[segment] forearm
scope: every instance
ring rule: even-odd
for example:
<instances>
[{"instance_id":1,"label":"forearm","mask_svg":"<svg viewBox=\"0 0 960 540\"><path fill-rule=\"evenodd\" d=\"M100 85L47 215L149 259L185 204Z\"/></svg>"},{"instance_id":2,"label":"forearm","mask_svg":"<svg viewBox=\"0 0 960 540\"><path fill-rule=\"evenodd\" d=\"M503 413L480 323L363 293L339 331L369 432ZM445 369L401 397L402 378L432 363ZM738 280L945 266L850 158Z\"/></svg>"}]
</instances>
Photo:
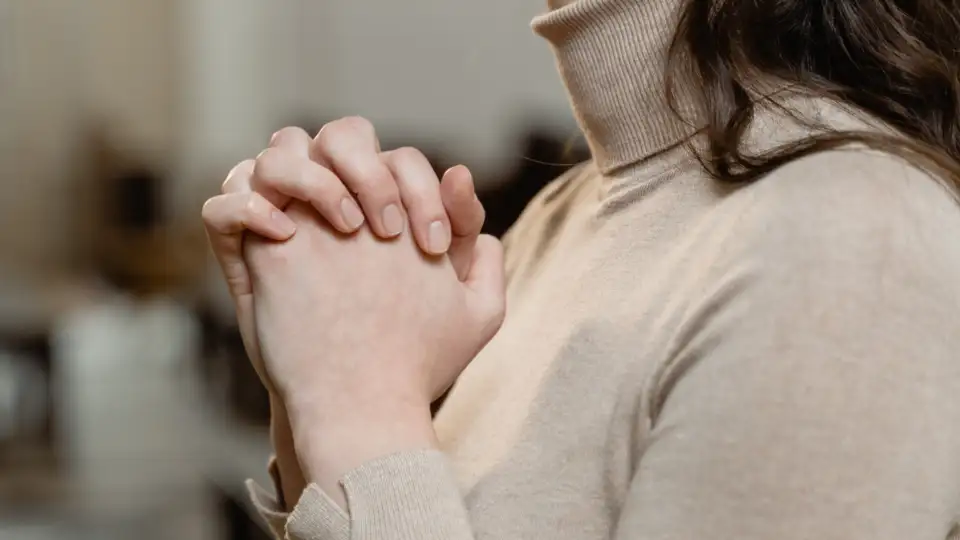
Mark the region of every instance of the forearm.
<instances>
[{"instance_id":1,"label":"forearm","mask_svg":"<svg viewBox=\"0 0 960 540\"><path fill-rule=\"evenodd\" d=\"M306 486L306 482L297 457L289 418L283 400L271 393L270 400L271 419L270 424L270 435L275 454L276 466L280 478L277 495L281 498L282 505L287 512L291 511L296 505Z\"/></svg>"}]
</instances>

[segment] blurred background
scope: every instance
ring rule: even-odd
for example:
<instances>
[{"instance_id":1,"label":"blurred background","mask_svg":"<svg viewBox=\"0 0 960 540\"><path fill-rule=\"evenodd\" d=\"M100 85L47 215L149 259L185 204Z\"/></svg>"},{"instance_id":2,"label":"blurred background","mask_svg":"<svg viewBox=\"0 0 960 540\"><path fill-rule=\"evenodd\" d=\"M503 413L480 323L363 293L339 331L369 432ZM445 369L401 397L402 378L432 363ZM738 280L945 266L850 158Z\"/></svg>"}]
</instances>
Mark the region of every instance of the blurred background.
<instances>
[{"instance_id":1,"label":"blurred background","mask_svg":"<svg viewBox=\"0 0 960 540\"><path fill-rule=\"evenodd\" d=\"M529 20L544 6L535 0L0 0L0 471L0 540L80 539L266 539L248 505L242 481L250 476L267 486L265 465L268 454L266 397L244 357L230 304L206 247L199 214L203 200L215 193L232 164L257 154L277 128L296 124L311 130L348 113L366 116L378 127L384 147L418 145L440 169L460 162L472 167L488 210L488 233L501 234L540 186L586 155L572 121L547 45L529 31Z\"/></svg>"}]
</instances>

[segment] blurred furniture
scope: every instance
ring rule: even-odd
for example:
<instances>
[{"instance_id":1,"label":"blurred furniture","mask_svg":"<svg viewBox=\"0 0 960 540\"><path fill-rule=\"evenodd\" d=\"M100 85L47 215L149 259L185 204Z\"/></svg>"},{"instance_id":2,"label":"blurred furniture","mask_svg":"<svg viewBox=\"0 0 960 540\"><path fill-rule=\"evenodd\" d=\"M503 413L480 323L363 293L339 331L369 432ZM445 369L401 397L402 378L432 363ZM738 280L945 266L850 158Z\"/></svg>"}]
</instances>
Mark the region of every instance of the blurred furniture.
<instances>
[{"instance_id":1,"label":"blurred furniture","mask_svg":"<svg viewBox=\"0 0 960 540\"><path fill-rule=\"evenodd\" d=\"M145 301L117 293L104 293L96 302L70 310L58 317L52 334L53 354L58 374L56 381L61 422L60 434L70 481L90 500L102 506L118 509L130 505L134 508L159 496L196 486L196 477L202 475L206 464L205 442L198 416L200 401L198 388L190 377L189 362L199 353L198 327L190 309L173 300L161 298Z\"/></svg>"},{"instance_id":2,"label":"blurred furniture","mask_svg":"<svg viewBox=\"0 0 960 540\"><path fill-rule=\"evenodd\" d=\"M5 334L0 331L0 470L7 468L38 467L50 468L56 466L57 459L55 402L52 389L53 369L50 352L49 338L44 332L40 331L35 334Z\"/></svg>"},{"instance_id":3,"label":"blurred furniture","mask_svg":"<svg viewBox=\"0 0 960 540\"><path fill-rule=\"evenodd\" d=\"M208 476L219 456L205 429L206 419L190 360L199 356L198 328L190 306L169 298L140 299L79 275L16 274L0 270L0 538L14 540L77 539L214 540L227 528L218 522L219 496L207 489Z\"/></svg>"},{"instance_id":4,"label":"blurred furniture","mask_svg":"<svg viewBox=\"0 0 960 540\"><path fill-rule=\"evenodd\" d=\"M0 267L0 509L27 504L32 500L46 498L56 488L54 480L61 470L62 458L59 435L61 423L54 385L57 372L52 353L51 332L56 315L64 305L70 304L74 299L67 284L36 275L30 276Z\"/></svg>"}]
</instances>

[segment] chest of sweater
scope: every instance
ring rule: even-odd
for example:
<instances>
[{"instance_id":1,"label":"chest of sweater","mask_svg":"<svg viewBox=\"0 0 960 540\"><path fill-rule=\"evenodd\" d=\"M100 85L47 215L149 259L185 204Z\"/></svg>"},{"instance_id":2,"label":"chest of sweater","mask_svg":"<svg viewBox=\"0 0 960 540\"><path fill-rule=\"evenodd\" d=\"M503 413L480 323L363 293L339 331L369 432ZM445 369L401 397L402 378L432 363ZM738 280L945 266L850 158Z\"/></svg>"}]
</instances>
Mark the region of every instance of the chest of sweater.
<instances>
[{"instance_id":1,"label":"chest of sweater","mask_svg":"<svg viewBox=\"0 0 960 540\"><path fill-rule=\"evenodd\" d=\"M435 423L441 446L450 459L476 526L490 531L475 530L478 537L556 538L547 532L593 529L589 537L607 537L612 515L620 505L631 472L634 432L641 423L638 408L623 404L623 396L633 394L637 382L625 372L630 369L617 328L605 322L603 314L590 309L581 313L587 301L573 282L563 294L540 295L539 286L529 291L530 296L515 302L509 321L500 333L465 372L438 415ZM545 281L561 277L544 275Z\"/></svg>"},{"instance_id":2,"label":"chest of sweater","mask_svg":"<svg viewBox=\"0 0 960 540\"><path fill-rule=\"evenodd\" d=\"M676 350L678 337L704 293L725 279L721 255L727 222L737 220L737 209L718 211L717 199L697 177L675 178L668 188L637 193L624 189L616 199L597 197L595 178L584 176L552 188L517 225L508 253L508 316L501 331L464 372L436 419L436 429L445 453L449 456L476 522L495 527L498 534L529 532L532 539L549 530L582 530L595 526L592 537L606 537L622 504L648 435L662 368ZM532 506L536 508L536 519L522 515Z\"/></svg>"},{"instance_id":3,"label":"chest of sweater","mask_svg":"<svg viewBox=\"0 0 960 540\"><path fill-rule=\"evenodd\" d=\"M598 527L590 537L604 537L625 496L645 435L650 385L670 343L661 326L670 326L681 309L663 295L673 287L664 280L671 275L669 259L653 256L657 249L631 250L628 236L590 234L588 242L578 239L579 232L569 229L556 244L555 257L547 253L529 268L519 269L526 275L510 289L507 319L500 333L468 367L436 418L436 429L444 452L449 456L476 522L495 527L530 527L531 538L546 531ZM532 504L537 507L535 519L522 514Z\"/></svg>"}]
</instances>

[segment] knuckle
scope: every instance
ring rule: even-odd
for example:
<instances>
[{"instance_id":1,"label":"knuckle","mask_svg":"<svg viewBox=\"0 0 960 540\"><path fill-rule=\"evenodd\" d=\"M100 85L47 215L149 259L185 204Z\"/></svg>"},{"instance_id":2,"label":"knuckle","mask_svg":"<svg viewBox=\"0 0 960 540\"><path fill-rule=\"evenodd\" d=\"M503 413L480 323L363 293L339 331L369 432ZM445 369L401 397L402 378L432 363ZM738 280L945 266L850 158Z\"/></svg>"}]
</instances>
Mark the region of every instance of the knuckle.
<instances>
[{"instance_id":1,"label":"knuckle","mask_svg":"<svg viewBox=\"0 0 960 540\"><path fill-rule=\"evenodd\" d=\"M234 171L235 174L252 174L256 164L256 159L246 159L238 164L235 168Z\"/></svg>"},{"instance_id":2,"label":"knuckle","mask_svg":"<svg viewBox=\"0 0 960 540\"><path fill-rule=\"evenodd\" d=\"M408 146L399 148L391 152L392 159L397 166L402 167L418 166L427 159L425 157L421 151L413 147Z\"/></svg>"},{"instance_id":3,"label":"knuckle","mask_svg":"<svg viewBox=\"0 0 960 540\"><path fill-rule=\"evenodd\" d=\"M368 135L374 133L374 126L369 120L361 116L347 116L337 121L345 132L363 135Z\"/></svg>"},{"instance_id":4,"label":"knuckle","mask_svg":"<svg viewBox=\"0 0 960 540\"><path fill-rule=\"evenodd\" d=\"M328 123L322 127L315 139L315 144L323 148L328 148L344 138L348 137L369 136L375 132L373 124L365 118L360 116L348 116Z\"/></svg>"},{"instance_id":5,"label":"knuckle","mask_svg":"<svg viewBox=\"0 0 960 540\"><path fill-rule=\"evenodd\" d=\"M234 182L235 183L241 177L253 174L257 160L251 159L247 159L234 166L228 173L221 186L221 193L226 193Z\"/></svg>"},{"instance_id":6,"label":"knuckle","mask_svg":"<svg viewBox=\"0 0 960 540\"><path fill-rule=\"evenodd\" d=\"M204 203L201 208L201 217L204 222L209 222L215 212L216 203L215 198L208 198Z\"/></svg>"},{"instance_id":7,"label":"knuckle","mask_svg":"<svg viewBox=\"0 0 960 540\"><path fill-rule=\"evenodd\" d=\"M271 145L279 144L284 140L289 139L300 138L306 135L306 131L299 127L293 126L288 126L279 130L273 134L270 140Z\"/></svg>"},{"instance_id":8,"label":"knuckle","mask_svg":"<svg viewBox=\"0 0 960 540\"><path fill-rule=\"evenodd\" d=\"M269 148L264 151L256 158L254 168L254 176L261 181L270 182L274 182L282 178L285 170L285 163L287 158L282 150L275 148Z\"/></svg>"},{"instance_id":9,"label":"knuckle","mask_svg":"<svg viewBox=\"0 0 960 540\"><path fill-rule=\"evenodd\" d=\"M261 199L255 196L251 196L247 198L247 199L243 207L243 214L246 216L252 216L264 213L265 210L264 205Z\"/></svg>"}]
</instances>

